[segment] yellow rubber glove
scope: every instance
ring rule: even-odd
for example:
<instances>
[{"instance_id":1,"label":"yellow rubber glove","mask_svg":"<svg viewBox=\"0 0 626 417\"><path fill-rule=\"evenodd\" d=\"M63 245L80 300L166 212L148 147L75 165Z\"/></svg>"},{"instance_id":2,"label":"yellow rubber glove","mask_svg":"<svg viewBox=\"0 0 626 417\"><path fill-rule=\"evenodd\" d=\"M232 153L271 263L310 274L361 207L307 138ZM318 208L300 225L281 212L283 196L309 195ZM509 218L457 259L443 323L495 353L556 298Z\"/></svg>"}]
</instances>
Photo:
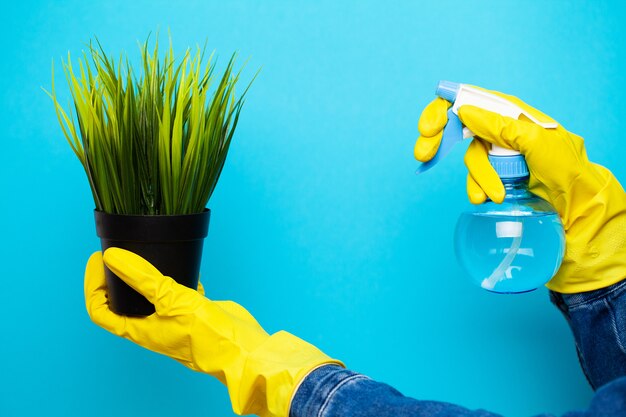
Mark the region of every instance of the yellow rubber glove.
<instances>
[{"instance_id":1,"label":"yellow rubber glove","mask_svg":"<svg viewBox=\"0 0 626 417\"><path fill-rule=\"evenodd\" d=\"M284 331L269 336L246 309L233 301L211 301L198 292L176 283L172 278L164 276L150 263L134 253L118 248L109 248L102 257L100 252L93 253L88 262L85 275L85 300L88 313L94 322L112 333L130 340L146 348L173 358L194 370L213 375L227 386L234 413L251 415L288 417L291 398L300 382L309 372L321 365L331 363L343 365L329 357L312 345ZM144 318L119 316L112 312L108 306L103 260L114 273L155 305L156 313Z\"/></svg>"},{"instance_id":2,"label":"yellow rubber glove","mask_svg":"<svg viewBox=\"0 0 626 417\"><path fill-rule=\"evenodd\" d=\"M525 156L530 172L529 191L548 201L554 206L562 220L566 236L566 252L560 270L546 286L556 292L569 293L589 291L605 287L626 278L626 195L623 188L609 170L588 160L582 138L566 130L561 126L555 129L545 129L527 120L517 120L472 106L467 105L459 107L459 116L464 125L476 135L469 146L464 159L469 172L467 179L467 190L470 201L475 204L481 204L487 197L498 204L504 200L504 187L488 160L489 143L518 151ZM430 160L437 151L447 119L447 110L451 104L443 99L437 98L424 109L418 124L420 135L414 149L415 158L423 162ZM486 90L513 102L544 123L555 121L515 97L492 91Z\"/></svg>"}]
</instances>

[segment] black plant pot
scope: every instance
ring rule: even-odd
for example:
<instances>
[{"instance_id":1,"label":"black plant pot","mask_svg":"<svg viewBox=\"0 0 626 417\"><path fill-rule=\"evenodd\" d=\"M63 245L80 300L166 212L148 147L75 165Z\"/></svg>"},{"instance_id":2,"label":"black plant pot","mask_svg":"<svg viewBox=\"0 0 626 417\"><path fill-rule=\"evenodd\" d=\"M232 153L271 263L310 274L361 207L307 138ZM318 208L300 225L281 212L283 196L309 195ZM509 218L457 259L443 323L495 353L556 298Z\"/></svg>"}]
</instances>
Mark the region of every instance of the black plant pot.
<instances>
[{"instance_id":1,"label":"black plant pot","mask_svg":"<svg viewBox=\"0 0 626 417\"><path fill-rule=\"evenodd\" d=\"M207 235L211 210L207 209L201 213L185 215L118 215L95 211L96 231L100 238L103 252L110 247L118 247L134 252L149 261L163 274L190 288L197 289L204 239ZM110 307L115 313L130 316L147 316L155 312L154 306L144 297L129 286L106 267L105 272Z\"/></svg>"}]
</instances>

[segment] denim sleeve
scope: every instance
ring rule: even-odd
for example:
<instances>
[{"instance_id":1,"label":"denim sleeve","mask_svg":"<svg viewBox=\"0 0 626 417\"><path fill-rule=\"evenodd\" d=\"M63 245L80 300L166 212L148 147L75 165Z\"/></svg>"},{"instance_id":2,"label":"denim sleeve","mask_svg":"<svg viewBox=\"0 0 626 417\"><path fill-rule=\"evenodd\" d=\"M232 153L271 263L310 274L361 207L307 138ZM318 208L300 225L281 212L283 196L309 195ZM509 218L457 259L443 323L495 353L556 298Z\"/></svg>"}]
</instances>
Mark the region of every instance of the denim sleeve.
<instances>
[{"instance_id":1,"label":"denim sleeve","mask_svg":"<svg viewBox=\"0 0 626 417\"><path fill-rule=\"evenodd\" d=\"M290 417L444 417L502 417L497 414L482 410L471 410L450 403L418 400L404 396L389 385L375 381L361 374L333 365L328 365L317 369L307 376L297 391L291 404ZM597 391L589 408L584 411L574 411L567 413L562 417L626 417L626 378L620 378ZM536 417L551 417L547 413Z\"/></svg>"},{"instance_id":2,"label":"denim sleeve","mask_svg":"<svg viewBox=\"0 0 626 417\"><path fill-rule=\"evenodd\" d=\"M415 417L442 417L446 416L465 417L501 417L500 415L481 410L473 411L453 404L431 401L422 401L406 397L389 385L375 381L366 376L335 365L329 365L317 369L307 376L296 392L291 405L290 417Z\"/></svg>"},{"instance_id":3,"label":"denim sleeve","mask_svg":"<svg viewBox=\"0 0 626 417\"><path fill-rule=\"evenodd\" d=\"M582 369L590 384L594 390L620 377L626 376L626 279L605 288L589 292L570 294L551 293L551 300L561 311L568 322L573 333L577 352Z\"/></svg>"}]
</instances>

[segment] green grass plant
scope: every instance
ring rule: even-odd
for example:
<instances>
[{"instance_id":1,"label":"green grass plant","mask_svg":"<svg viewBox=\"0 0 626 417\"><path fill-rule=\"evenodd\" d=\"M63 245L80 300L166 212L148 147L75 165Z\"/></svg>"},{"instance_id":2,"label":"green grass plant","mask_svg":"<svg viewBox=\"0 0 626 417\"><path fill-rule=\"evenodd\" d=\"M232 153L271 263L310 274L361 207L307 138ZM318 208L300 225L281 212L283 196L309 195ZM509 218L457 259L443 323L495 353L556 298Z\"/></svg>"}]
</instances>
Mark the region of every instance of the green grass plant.
<instances>
[{"instance_id":1,"label":"green grass plant","mask_svg":"<svg viewBox=\"0 0 626 417\"><path fill-rule=\"evenodd\" d=\"M157 38L151 48L148 41L140 45L141 69L138 75L123 53L117 61L106 54L99 42L90 45L74 65L69 54L63 66L73 103L73 110L66 110L57 99L54 81L54 64L52 70L52 87L50 93L62 131L86 172L97 209L111 214L170 215L197 213L204 210L220 176L249 85L238 98L235 89L242 70L235 72L236 53L231 56L221 77L216 77L214 53L205 59L204 48L188 49L181 59L175 59L171 44L161 58Z\"/></svg>"}]
</instances>

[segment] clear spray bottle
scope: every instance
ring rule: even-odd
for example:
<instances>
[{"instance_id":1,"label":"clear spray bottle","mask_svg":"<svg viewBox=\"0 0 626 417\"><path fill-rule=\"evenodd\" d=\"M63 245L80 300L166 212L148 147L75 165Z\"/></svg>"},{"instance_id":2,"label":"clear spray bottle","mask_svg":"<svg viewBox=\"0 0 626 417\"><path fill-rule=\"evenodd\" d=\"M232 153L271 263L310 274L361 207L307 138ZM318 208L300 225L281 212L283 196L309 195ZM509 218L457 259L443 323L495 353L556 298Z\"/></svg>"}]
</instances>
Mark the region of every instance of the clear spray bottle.
<instances>
[{"instance_id":1,"label":"clear spray bottle","mask_svg":"<svg viewBox=\"0 0 626 417\"><path fill-rule=\"evenodd\" d=\"M489 200L461 214L457 223L454 240L456 256L461 266L474 283L486 290L498 293L521 293L534 290L548 282L558 271L564 254L565 242L563 226L555 210L548 202L533 194L528 189L529 172L523 155L513 150L493 146L489 152L489 160L505 186L505 199L500 205ZM448 153L455 144L474 135L461 122L458 116L458 107L468 104L517 119L522 114L529 120L545 128L557 128L557 123L541 123L514 103L495 95L468 85L444 81L440 81L436 94L454 104L448 111L448 122L444 130L441 144L433 159L421 165L417 171L418 175L431 168Z\"/></svg>"}]
</instances>

